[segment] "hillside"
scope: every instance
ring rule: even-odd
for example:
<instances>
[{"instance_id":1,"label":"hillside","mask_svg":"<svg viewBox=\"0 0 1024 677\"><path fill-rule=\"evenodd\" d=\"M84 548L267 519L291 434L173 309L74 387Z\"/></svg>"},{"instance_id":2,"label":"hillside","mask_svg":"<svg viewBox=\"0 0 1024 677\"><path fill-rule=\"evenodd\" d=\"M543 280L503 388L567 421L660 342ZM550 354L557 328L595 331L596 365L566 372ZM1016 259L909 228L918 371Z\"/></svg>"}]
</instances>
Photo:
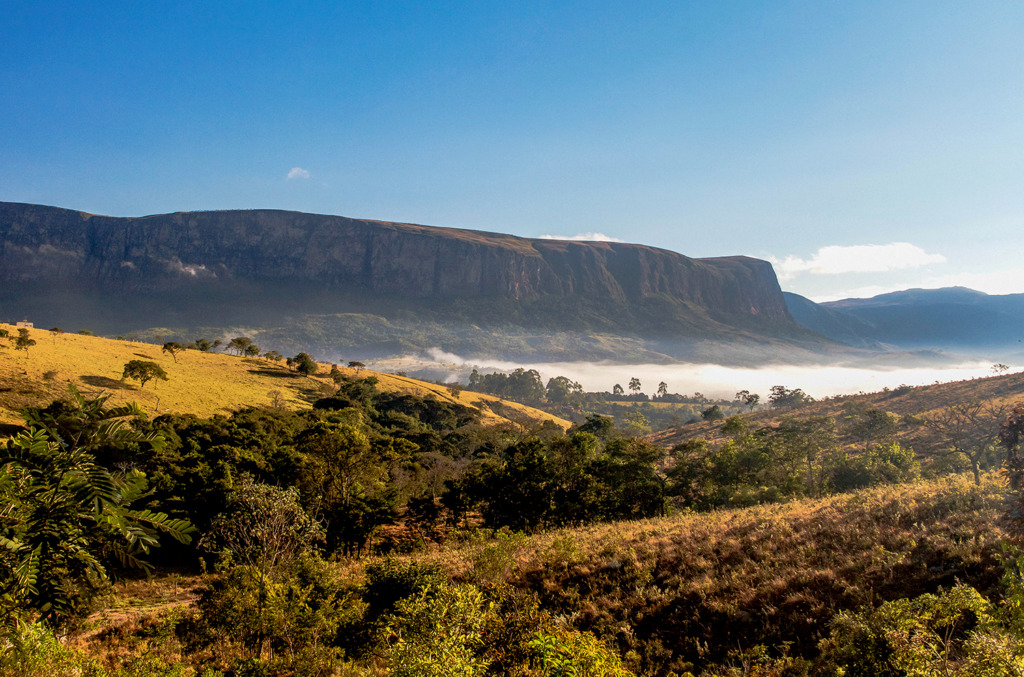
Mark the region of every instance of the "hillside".
<instances>
[{"instance_id":1,"label":"hillside","mask_svg":"<svg viewBox=\"0 0 1024 677\"><path fill-rule=\"evenodd\" d=\"M280 364L259 358L244 358L226 354L188 350L173 358L158 345L37 329L31 329L30 336L38 342L27 351L14 350L9 340L0 340L0 424L15 425L20 424L19 407L44 405L66 395L70 383L87 392L107 392L113 404L134 401L150 415L169 413L193 414L203 417L229 413L245 406L269 406L276 401L290 409L305 407L334 391L334 384L327 376L331 365L320 364L322 376L307 378ZM570 423L532 408L483 394L465 392L454 395L443 386L399 376L339 366L344 375L356 377L376 376L380 391L404 393L458 403L479 409L486 423L497 424L521 417L534 421L552 420L564 428ZM124 364L132 360L156 361L168 373L168 381L150 381L141 389L135 381L121 381ZM17 327L0 323L0 327L17 336Z\"/></svg>"},{"instance_id":2,"label":"hillside","mask_svg":"<svg viewBox=\"0 0 1024 677\"><path fill-rule=\"evenodd\" d=\"M334 358L339 351L361 350L362 355L401 354L438 347L474 353L486 352L509 359L528 354L583 359L620 357L618 350L549 339L562 331L583 339L597 333L651 342L646 350L662 355L688 355L705 343L818 347L830 343L793 322L770 263L742 256L697 259L639 244L534 240L493 233L270 210L177 213L136 218L106 217L39 205L0 203L0 310L9 322L26 316L40 325L77 324L103 334L126 335L159 327L184 336L198 328L267 330L279 344L265 346L290 353L301 349ZM523 338L500 347L496 338L508 335ZM360 331L348 331L346 318L358 320ZM329 337L315 335L326 325Z\"/></svg>"},{"instance_id":3,"label":"hillside","mask_svg":"<svg viewBox=\"0 0 1024 677\"><path fill-rule=\"evenodd\" d=\"M836 497L628 522L608 523L530 535L472 535L397 560L374 558L336 562L332 570L353 589L364 590L368 569L416 572L439 566L451 583L471 583L500 596L498 604L521 603L516 619L529 629L531 607L499 584L537 594L543 611L563 625L594 633L624 658L633 674L664 675L676 674L721 675L741 657L754 658L760 645L768 655L814 660L835 613L965 583L989 594L998 586L1003 485L989 475L979 488L960 478L868 490ZM114 587L92 618L93 628L73 641L91 655L124 660L124 654L148 649L165 659L204 666L210 654L189 652L188 631L164 631L159 646L146 641L154 630L197 613L196 597L209 578L174 574L146 583L131 581ZM356 660L346 666L358 675Z\"/></svg>"},{"instance_id":4,"label":"hillside","mask_svg":"<svg viewBox=\"0 0 1024 677\"><path fill-rule=\"evenodd\" d=\"M849 411L873 408L893 413L904 419L898 435L901 442L923 451L933 444L926 428L920 424L920 420L936 416L944 409L956 403L973 402L997 406L1013 404L1024 399L1024 372L996 376L913 387L905 386L893 390L833 397L805 404L795 408L771 408L763 406L757 411L740 414L751 427L777 425L781 417L788 416L804 419L812 417L831 416L841 420ZM669 448L688 440L700 438L715 443L723 441L730 436L722 432L722 422L702 421L666 429L649 436L650 441ZM853 443L848 439L840 438L847 444Z\"/></svg>"}]
</instances>

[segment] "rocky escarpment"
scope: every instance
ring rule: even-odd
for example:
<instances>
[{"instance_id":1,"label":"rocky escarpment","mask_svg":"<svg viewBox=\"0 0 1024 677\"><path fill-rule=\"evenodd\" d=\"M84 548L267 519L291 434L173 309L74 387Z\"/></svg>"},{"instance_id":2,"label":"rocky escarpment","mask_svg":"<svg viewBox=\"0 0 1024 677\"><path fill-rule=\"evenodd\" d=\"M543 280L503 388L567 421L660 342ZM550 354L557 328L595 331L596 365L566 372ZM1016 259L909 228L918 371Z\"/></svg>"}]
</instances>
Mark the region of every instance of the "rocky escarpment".
<instances>
[{"instance_id":1,"label":"rocky escarpment","mask_svg":"<svg viewBox=\"0 0 1024 677\"><path fill-rule=\"evenodd\" d=\"M611 328L664 335L713 336L737 331L768 336L807 337L806 333L792 321L770 263L746 257L693 259L666 250L621 243L533 240L498 234L272 210L192 212L133 218L108 217L37 205L0 202L0 306L23 313L21 301L30 296L37 305L48 295L72 292L96 298L113 295L125 301L160 298L162 303L187 302L191 311L231 298L264 299L265 305L284 304L294 313L365 311L369 307L385 315L389 309L522 324L536 323L553 329Z\"/></svg>"}]
</instances>

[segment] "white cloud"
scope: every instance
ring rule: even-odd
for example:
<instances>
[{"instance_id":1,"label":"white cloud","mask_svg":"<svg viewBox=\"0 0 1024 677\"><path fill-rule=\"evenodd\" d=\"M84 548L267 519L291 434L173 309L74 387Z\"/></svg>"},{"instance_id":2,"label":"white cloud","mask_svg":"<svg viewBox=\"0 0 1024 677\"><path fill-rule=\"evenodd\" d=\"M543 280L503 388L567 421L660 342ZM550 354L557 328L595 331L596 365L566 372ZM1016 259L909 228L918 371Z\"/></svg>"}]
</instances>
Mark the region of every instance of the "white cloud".
<instances>
[{"instance_id":1,"label":"white cloud","mask_svg":"<svg viewBox=\"0 0 1024 677\"><path fill-rule=\"evenodd\" d=\"M556 240L581 241L616 242L624 242L624 240L606 235L602 233L592 232L580 233L572 236L554 235L547 234L539 236L539 239Z\"/></svg>"},{"instance_id":2,"label":"white cloud","mask_svg":"<svg viewBox=\"0 0 1024 677\"><path fill-rule=\"evenodd\" d=\"M972 272L964 272L926 278L909 283L905 281L880 285L871 285L821 293L809 293L804 295L819 303L850 298L869 298L882 294L914 288L935 289L954 287L963 287L993 295L1017 294L1024 293L1024 269L1005 270L980 273Z\"/></svg>"},{"instance_id":3,"label":"white cloud","mask_svg":"<svg viewBox=\"0 0 1024 677\"><path fill-rule=\"evenodd\" d=\"M310 172L307 170L300 167L294 167L287 173L287 179L291 180L294 179L310 179Z\"/></svg>"},{"instance_id":4,"label":"white cloud","mask_svg":"<svg viewBox=\"0 0 1024 677\"><path fill-rule=\"evenodd\" d=\"M882 245L831 246L822 247L808 259L790 255L781 260L769 257L781 279L789 280L800 273L823 274L827 275L847 273L882 272L919 267L936 263L944 263L947 259L940 254L930 254L910 243L898 242Z\"/></svg>"}]
</instances>

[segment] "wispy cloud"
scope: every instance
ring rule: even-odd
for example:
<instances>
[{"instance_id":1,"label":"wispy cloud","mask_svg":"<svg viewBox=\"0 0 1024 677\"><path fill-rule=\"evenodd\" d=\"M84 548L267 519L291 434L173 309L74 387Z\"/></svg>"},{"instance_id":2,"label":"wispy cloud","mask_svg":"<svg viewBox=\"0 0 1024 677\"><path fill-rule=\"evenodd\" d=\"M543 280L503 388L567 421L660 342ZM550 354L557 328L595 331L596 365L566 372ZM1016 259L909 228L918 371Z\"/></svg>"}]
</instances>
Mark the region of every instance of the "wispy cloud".
<instances>
[{"instance_id":1,"label":"wispy cloud","mask_svg":"<svg viewBox=\"0 0 1024 677\"><path fill-rule=\"evenodd\" d=\"M926 265L945 262L946 258L940 254L930 254L910 243L898 242L882 245L829 246L821 248L807 259L796 256L789 256L781 260L769 257L781 279L790 279L800 273L825 275L849 273L882 272L922 267Z\"/></svg>"},{"instance_id":2,"label":"wispy cloud","mask_svg":"<svg viewBox=\"0 0 1024 677\"><path fill-rule=\"evenodd\" d=\"M307 170L300 167L294 167L287 173L287 179L291 180L298 179L310 179L310 172Z\"/></svg>"},{"instance_id":3,"label":"wispy cloud","mask_svg":"<svg viewBox=\"0 0 1024 677\"><path fill-rule=\"evenodd\" d=\"M625 242L622 239L595 232L589 232L585 233L581 233L571 236L545 234L539 236L539 239L556 240L583 241L616 242Z\"/></svg>"}]
</instances>

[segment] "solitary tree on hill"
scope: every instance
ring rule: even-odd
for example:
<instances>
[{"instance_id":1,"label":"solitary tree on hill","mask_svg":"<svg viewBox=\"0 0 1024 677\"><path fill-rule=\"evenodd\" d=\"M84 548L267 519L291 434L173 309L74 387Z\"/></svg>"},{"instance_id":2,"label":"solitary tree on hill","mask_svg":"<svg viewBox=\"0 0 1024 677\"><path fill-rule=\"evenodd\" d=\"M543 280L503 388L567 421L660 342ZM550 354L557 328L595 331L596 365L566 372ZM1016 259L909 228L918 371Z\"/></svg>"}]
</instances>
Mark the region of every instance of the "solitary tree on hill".
<instances>
[{"instance_id":1,"label":"solitary tree on hill","mask_svg":"<svg viewBox=\"0 0 1024 677\"><path fill-rule=\"evenodd\" d=\"M639 393L641 389L641 383L639 379L634 377L629 380L629 389L635 394Z\"/></svg>"},{"instance_id":2,"label":"solitary tree on hill","mask_svg":"<svg viewBox=\"0 0 1024 677\"><path fill-rule=\"evenodd\" d=\"M140 388L143 388L146 382L154 379L168 381L167 373L155 362L139 360L132 360L124 365L122 379L131 379L140 381Z\"/></svg>"},{"instance_id":3,"label":"solitary tree on hill","mask_svg":"<svg viewBox=\"0 0 1024 677\"><path fill-rule=\"evenodd\" d=\"M162 351L171 355L176 364L176 355L185 350L185 346L177 342L165 342L162 347Z\"/></svg>"},{"instance_id":4,"label":"solitary tree on hill","mask_svg":"<svg viewBox=\"0 0 1024 677\"><path fill-rule=\"evenodd\" d=\"M14 346L16 350L24 350L27 358L29 347L36 345L36 341L30 337L28 328L19 328L19 335L15 342Z\"/></svg>"},{"instance_id":5,"label":"solitary tree on hill","mask_svg":"<svg viewBox=\"0 0 1024 677\"><path fill-rule=\"evenodd\" d=\"M668 390L667 382L661 381L658 386L657 391L658 396L663 397L667 396Z\"/></svg>"},{"instance_id":6,"label":"solitary tree on hill","mask_svg":"<svg viewBox=\"0 0 1024 677\"><path fill-rule=\"evenodd\" d=\"M624 391L621 385L619 384L615 384L612 391L614 396L615 395L623 395Z\"/></svg>"}]
</instances>

